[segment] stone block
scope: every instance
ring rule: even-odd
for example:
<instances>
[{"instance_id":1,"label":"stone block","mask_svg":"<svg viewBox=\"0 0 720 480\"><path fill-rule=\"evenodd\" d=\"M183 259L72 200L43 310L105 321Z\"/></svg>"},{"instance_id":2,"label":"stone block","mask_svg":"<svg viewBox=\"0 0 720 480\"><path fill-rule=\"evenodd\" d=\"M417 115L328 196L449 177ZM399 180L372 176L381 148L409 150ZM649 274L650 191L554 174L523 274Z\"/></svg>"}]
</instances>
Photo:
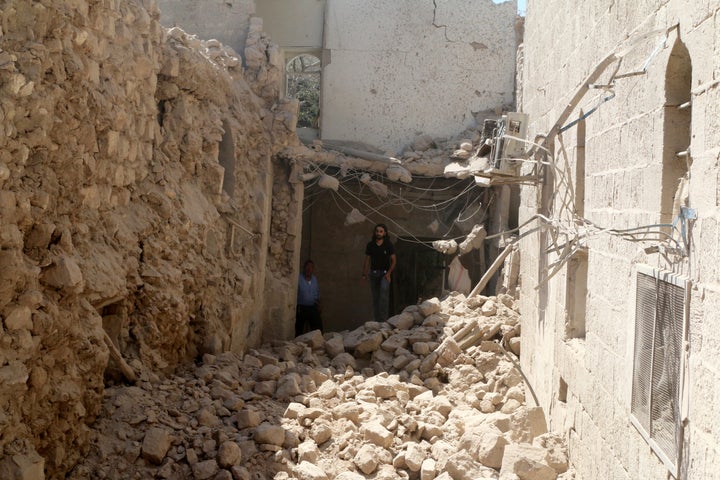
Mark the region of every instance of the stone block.
<instances>
[{"instance_id":1,"label":"stone block","mask_svg":"<svg viewBox=\"0 0 720 480\"><path fill-rule=\"evenodd\" d=\"M143 440L141 450L141 457L157 465L162 463L170 447L173 438L169 431L161 428L154 427L147 431Z\"/></svg>"},{"instance_id":2,"label":"stone block","mask_svg":"<svg viewBox=\"0 0 720 480\"><path fill-rule=\"evenodd\" d=\"M459 448L466 450L477 460L484 465L498 470L502 465L505 448L509 443L499 431L489 426L482 429L474 429L473 431L465 433L461 438L459 444Z\"/></svg>"},{"instance_id":3,"label":"stone block","mask_svg":"<svg viewBox=\"0 0 720 480\"><path fill-rule=\"evenodd\" d=\"M369 444L364 444L358 451L353 460L354 463L364 474L369 475L377 469L378 465L376 447Z\"/></svg>"},{"instance_id":4,"label":"stone block","mask_svg":"<svg viewBox=\"0 0 720 480\"><path fill-rule=\"evenodd\" d=\"M53 261L53 263L43 271L40 278L41 282L49 286L62 290L67 290L82 291L83 275L77 262L74 258L67 256L61 256Z\"/></svg>"},{"instance_id":5,"label":"stone block","mask_svg":"<svg viewBox=\"0 0 720 480\"><path fill-rule=\"evenodd\" d=\"M520 442L531 443L534 438L547 432L547 425L542 407L526 407L519 409L512 414L510 418L510 436L513 441Z\"/></svg>"},{"instance_id":6,"label":"stone block","mask_svg":"<svg viewBox=\"0 0 720 480\"><path fill-rule=\"evenodd\" d=\"M505 449L504 457L502 461L501 474L512 473L516 475L522 480L555 480L557 477L557 472L546 463L545 459L546 451L541 448L525 444L510 444Z\"/></svg>"},{"instance_id":7,"label":"stone block","mask_svg":"<svg viewBox=\"0 0 720 480\"><path fill-rule=\"evenodd\" d=\"M362 432L365 440L384 448L389 448L392 444L394 434L388 430L380 422L372 422L362 427Z\"/></svg>"},{"instance_id":8,"label":"stone block","mask_svg":"<svg viewBox=\"0 0 720 480\"><path fill-rule=\"evenodd\" d=\"M4 320L5 327L9 332L20 330L30 330L33 328L32 315L31 309L26 306L19 306L10 310L5 317L5 322Z\"/></svg>"},{"instance_id":9,"label":"stone block","mask_svg":"<svg viewBox=\"0 0 720 480\"><path fill-rule=\"evenodd\" d=\"M282 446L285 439L285 432L282 426L270 424L271 423L263 423L255 428L253 438L257 444L264 444Z\"/></svg>"},{"instance_id":10,"label":"stone block","mask_svg":"<svg viewBox=\"0 0 720 480\"><path fill-rule=\"evenodd\" d=\"M226 441L221 444L217 454L217 461L220 467L225 468L230 468L240 463L242 459L242 451L239 445L232 441Z\"/></svg>"},{"instance_id":11,"label":"stone block","mask_svg":"<svg viewBox=\"0 0 720 480\"><path fill-rule=\"evenodd\" d=\"M407 330L411 328L414 324L414 317L412 313L408 312L403 312L399 314L391 317L386 321L395 328L399 330Z\"/></svg>"},{"instance_id":12,"label":"stone block","mask_svg":"<svg viewBox=\"0 0 720 480\"><path fill-rule=\"evenodd\" d=\"M8 455L0 459L0 478L8 480L45 480L44 467L44 459L34 451L26 454Z\"/></svg>"},{"instance_id":13,"label":"stone block","mask_svg":"<svg viewBox=\"0 0 720 480\"><path fill-rule=\"evenodd\" d=\"M439 299L434 298L423 301L419 306L421 314L426 317L436 313L440 312L441 306Z\"/></svg>"}]
</instances>

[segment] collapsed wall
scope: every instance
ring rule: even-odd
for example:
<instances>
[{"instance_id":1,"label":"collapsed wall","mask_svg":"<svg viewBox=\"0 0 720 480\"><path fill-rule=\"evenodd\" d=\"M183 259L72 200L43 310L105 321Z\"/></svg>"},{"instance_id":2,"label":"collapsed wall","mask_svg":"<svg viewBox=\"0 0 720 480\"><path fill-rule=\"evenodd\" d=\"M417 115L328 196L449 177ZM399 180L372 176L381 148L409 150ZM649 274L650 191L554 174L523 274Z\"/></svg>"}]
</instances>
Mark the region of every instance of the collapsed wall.
<instances>
[{"instance_id":1,"label":"collapsed wall","mask_svg":"<svg viewBox=\"0 0 720 480\"><path fill-rule=\"evenodd\" d=\"M236 53L215 41L201 41L176 28L167 32L160 24L155 0L78 2L10 0L2 3L0 45L0 274L0 465L1 478L40 478L44 469L50 477L59 477L87 451L88 426L100 411L104 377L130 376L142 370L167 371L206 352L239 351L259 343L268 308L264 296L266 281L293 290L281 280L295 260L293 236L282 232L270 233L272 224L278 230L302 203L302 191L287 183L283 165L273 162L274 153L294 141L295 103L272 103L280 84L270 45L258 33L259 25L251 25L247 71ZM273 217L273 187L285 191L282 218ZM274 252L268 269L268 250Z\"/></svg>"}]
</instances>

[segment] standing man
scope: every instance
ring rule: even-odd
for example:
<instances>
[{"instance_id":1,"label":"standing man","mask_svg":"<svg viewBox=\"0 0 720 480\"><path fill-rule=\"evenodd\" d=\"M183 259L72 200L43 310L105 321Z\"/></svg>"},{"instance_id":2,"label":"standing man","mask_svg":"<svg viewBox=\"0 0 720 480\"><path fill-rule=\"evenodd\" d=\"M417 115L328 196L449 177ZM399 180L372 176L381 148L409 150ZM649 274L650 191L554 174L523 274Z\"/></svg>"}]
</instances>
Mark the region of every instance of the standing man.
<instances>
[{"instance_id":1,"label":"standing man","mask_svg":"<svg viewBox=\"0 0 720 480\"><path fill-rule=\"evenodd\" d=\"M363 281L369 277L373 304L373 310L375 321L380 322L388 319L389 299L389 288L391 280L391 275L396 265L396 256L394 247L388 237L387 227L383 224L377 224L374 228L372 239L366 246L362 277Z\"/></svg>"},{"instance_id":2,"label":"standing man","mask_svg":"<svg viewBox=\"0 0 720 480\"><path fill-rule=\"evenodd\" d=\"M305 333L305 327L309 325L310 331L318 330L322 331L322 324L320 314L320 297L318 280L314 274L314 264L311 260L307 260L304 265L303 272L299 274L296 312L295 333L296 337Z\"/></svg>"}]
</instances>

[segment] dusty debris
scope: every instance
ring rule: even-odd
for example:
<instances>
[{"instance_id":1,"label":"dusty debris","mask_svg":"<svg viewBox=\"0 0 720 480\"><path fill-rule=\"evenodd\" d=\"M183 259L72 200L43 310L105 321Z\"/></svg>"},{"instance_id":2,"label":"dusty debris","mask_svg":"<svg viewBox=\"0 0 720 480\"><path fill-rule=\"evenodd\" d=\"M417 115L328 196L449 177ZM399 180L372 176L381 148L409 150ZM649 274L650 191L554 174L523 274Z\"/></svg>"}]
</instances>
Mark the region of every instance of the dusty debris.
<instances>
[{"instance_id":1,"label":"dusty debris","mask_svg":"<svg viewBox=\"0 0 720 480\"><path fill-rule=\"evenodd\" d=\"M229 353L204 356L202 363L166 379L144 371L136 386L117 386L106 389L103 411L91 433L92 453L70 473L70 479L181 478L274 479L278 480L390 478L459 480L464 479L571 478L564 439L548 431L541 408L526 405L526 388L521 375L503 353L497 341L513 332L516 337L520 318L511 296L467 298L457 292L440 301L434 298L408 308L385 323L369 322L353 331L330 333L310 332L290 342L276 342L248 352L244 357Z\"/></svg>"},{"instance_id":2,"label":"dusty debris","mask_svg":"<svg viewBox=\"0 0 720 480\"><path fill-rule=\"evenodd\" d=\"M214 40L205 41L178 28L163 29L155 0L132 0L89 2L8 0L2 4L0 40L0 300L0 478L60 478L87 452L89 428L102 406L105 379L139 379L142 370L168 371L203 354L260 345L263 329L274 327L264 318L267 305L293 312L292 272L300 197L288 180L287 166L272 157L278 150L298 142L294 132L296 103L279 101L279 53L254 23L246 52L250 61L245 70L237 53ZM135 438L128 442L128 454L160 461L161 452Z\"/></svg>"}]
</instances>

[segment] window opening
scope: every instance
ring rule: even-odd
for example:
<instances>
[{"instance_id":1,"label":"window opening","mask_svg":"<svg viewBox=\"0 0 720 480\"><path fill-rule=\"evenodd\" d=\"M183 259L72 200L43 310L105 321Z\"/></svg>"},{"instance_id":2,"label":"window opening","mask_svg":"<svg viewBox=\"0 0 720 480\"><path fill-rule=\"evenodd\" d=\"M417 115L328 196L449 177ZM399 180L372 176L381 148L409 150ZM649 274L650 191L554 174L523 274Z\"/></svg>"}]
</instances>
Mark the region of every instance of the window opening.
<instances>
[{"instance_id":1,"label":"window opening","mask_svg":"<svg viewBox=\"0 0 720 480\"><path fill-rule=\"evenodd\" d=\"M301 54L292 58L286 65L286 97L295 98L299 100L298 128L310 128L319 129L321 61L318 57L309 54Z\"/></svg>"},{"instance_id":2,"label":"window opening","mask_svg":"<svg viewBox=\"0 0 720 480\"><path fill-rule=\"evenodd\" d=\"M684 351L687 335L688 281L674 274L640 266L637 276L633 374L631 404L631 414L632 422L675 477L676 476L682 437L681 400L681 382L684 365Z\"/></svg>"},{"instance_id":3,"label":"window opening","mask_svg":"<svg viewBox=\"0 0 720 480\"><path fill-rule=\"evenodd\" d=\"M687 176L691 162L690 152L692 104L691 100L692 70L691 60L687 49L683 43L677 40L671 52L666 72L665 89L666 96L664 116L661 222L669 225L680 212L680 196L682 195L683 181Z\"/></svg>"},{"instance_id":4,"label":"window opening","mask_svg":"<svg viewBox=\"0 0 720 480\"><path fill-rule=\"evenodd\" d=\"M578 250L568 262L566 285L566 307L565 340L576 338L584 339L586 335L586 301L588 290L588 254L586 250Z\"/></svg>"},{"instance_id":5,"label":"window opening","mask_svg":"<svg viewBox=\"0 0 720 480\"><path fill-rule=\"evenodd\" d=\"M559 377L558 394L558 400L563 403L567 403L567 398L568 386L566 382L563 377Z\"/></svg>"}]
</instances>

